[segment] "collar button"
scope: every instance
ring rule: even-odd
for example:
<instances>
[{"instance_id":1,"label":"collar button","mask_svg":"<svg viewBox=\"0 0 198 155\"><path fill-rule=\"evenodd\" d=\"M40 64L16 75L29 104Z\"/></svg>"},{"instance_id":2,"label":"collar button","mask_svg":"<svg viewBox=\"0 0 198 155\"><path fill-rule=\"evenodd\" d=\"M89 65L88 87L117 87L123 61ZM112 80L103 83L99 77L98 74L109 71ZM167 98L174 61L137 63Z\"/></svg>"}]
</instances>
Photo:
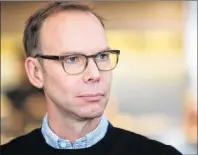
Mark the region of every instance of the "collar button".
<instances>
[{"instance_id":1,"label":"collar button","mask_svg":"<svg viewBox=\"0 0 198 155\"><path fill-rule=\"evenodd\" d=\"M61 148L66 148L67 144L65 142L61 141L60 140L59 145Z\"/></svg>"}]
</instances>

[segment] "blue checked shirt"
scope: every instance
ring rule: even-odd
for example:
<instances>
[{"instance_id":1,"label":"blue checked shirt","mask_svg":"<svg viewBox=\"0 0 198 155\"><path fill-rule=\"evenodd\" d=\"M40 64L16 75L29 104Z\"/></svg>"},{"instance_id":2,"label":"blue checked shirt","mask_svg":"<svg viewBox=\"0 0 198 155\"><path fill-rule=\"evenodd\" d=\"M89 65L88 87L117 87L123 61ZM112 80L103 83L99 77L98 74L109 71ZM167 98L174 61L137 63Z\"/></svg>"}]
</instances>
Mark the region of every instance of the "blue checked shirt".
<instances>
[{"instance_id":1,"label":"blue checked shirt","mask_svg":"<svg viewBox=\"0 0 198 155\"><path fill-rule=\"evenodd\" d=\"M69 140L65 140L60 138L49 128L48 123L48 118L46 114L45 117L44 117L41 129L43 135L45 139L46 143L54 148L59 149L80 149L87 148L92 146L101 140L105 135L107 131L108 125L109 123L105 116L103 115L101 120L97 128L90 133L89 133L83 137L76 140L74 144L72 145Z\"/></svg>"}]
</instances>

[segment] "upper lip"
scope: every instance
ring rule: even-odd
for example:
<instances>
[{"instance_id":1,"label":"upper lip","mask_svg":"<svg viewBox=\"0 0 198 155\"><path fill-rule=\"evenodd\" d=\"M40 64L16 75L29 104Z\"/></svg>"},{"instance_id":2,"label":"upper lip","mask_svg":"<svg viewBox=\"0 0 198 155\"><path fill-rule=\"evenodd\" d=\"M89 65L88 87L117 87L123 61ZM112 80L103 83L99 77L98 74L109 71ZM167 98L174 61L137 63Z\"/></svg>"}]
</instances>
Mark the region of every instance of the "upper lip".
<instances>
[{"instance_id":1,"label":"upper lip","mask_svg":"<svg viewBox=\"0 0 198 155\"><path fill-rule=\"evenodd\" d=\"M91 97L100 96L104 96L104 94L102 93L85 93L78 96L79 97Z\"/></svg>"}]
</instances>

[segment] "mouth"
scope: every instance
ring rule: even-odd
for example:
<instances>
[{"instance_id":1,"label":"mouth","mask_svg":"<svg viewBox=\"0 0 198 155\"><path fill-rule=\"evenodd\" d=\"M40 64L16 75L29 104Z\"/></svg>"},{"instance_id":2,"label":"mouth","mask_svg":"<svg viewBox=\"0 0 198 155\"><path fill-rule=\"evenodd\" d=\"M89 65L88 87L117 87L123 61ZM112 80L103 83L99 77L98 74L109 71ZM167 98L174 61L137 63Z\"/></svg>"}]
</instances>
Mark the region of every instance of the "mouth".
<instances>
[{"instance_id":1,"label":"mouth","mask_svg":"<svg viewBox=\"0 0 198 155\"><path fill-rule=\"evenodd\" d=\"M104 94L100 93L86 93L88 94L83 94L77 97L85 101L90 102L94 102L102 100L104 98Z\"/></svg>"}]
</instances>

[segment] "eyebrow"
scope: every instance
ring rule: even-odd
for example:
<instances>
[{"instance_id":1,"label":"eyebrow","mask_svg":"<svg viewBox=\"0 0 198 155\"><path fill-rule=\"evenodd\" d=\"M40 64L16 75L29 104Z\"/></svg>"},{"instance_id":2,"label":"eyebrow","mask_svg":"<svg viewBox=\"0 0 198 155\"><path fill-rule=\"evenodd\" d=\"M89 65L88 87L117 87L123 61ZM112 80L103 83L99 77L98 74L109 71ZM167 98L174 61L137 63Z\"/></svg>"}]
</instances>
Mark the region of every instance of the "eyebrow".
<instances>
[{"instance_id":1,"label":"eyebrow","mask_svg":"<svg viewBox=\"0 0 198 155\"><path fill-rule=\"evenodd\" d=\"M80 52L70 51L72 52L62 52L59 54L64 56L67 55L65 56L70 55L81 54L86 55L84 53ZM110 48L108 47L104 49L99 51L100 52L97 52L91 55L95 55L99 53L104 52L108 50L110 50Z\"/></svg>"}]
</instances>

